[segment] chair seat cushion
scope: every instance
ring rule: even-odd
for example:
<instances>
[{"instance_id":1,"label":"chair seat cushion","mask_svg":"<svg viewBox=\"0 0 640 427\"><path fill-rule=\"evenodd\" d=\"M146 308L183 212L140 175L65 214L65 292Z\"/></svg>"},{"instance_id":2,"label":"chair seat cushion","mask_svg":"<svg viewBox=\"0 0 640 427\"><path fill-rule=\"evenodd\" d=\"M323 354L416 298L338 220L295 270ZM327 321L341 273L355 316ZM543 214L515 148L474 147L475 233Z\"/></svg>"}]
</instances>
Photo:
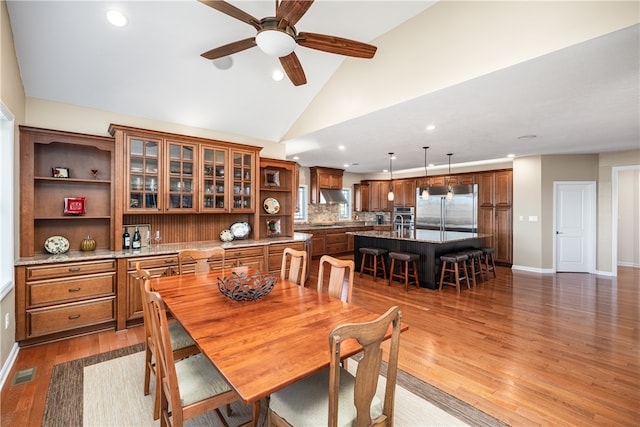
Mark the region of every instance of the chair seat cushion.
<instances>
[{"instance_id":1,"label":"chair seat cushion","mask_svg":"<svg viewBox=\"0 0 640 427\"><path fill-rule=\"evenodd\" d=\"M485 247L481 249L484 254L490 254L495 252L495 248L491 247Z\"/></svg>"},{"instance_id":2,"label":"chair seat cushion","mask_svg":"<svg viewBox=\"0 0 640 427\"><path fill-rule=\"evenodd\" d=\"M195 343L184 329L179 323L174 321L175 322L169 322L168 326L169 328L169 332L172 348L173 351L189 347L195 345Z\"/></svg>"},{"instance_id":3,"label":"chair seat cushion","mask_svg":"<svg viewBox=\"0 0 640 427\"><path fill-rule=\"evenodd\" d=\"M380 248L372 248L364 247L359 249L360 253L367 254L375 256L379 256L387 253L388 252L386 249Z\"/></svg>"},{"instance_id":4,"label":"chair seat cushion","mask_svg":"<svg viewBox=\"0 0 640 427\"><path fill-rule=\"evenodd\" d=\"M414 253L396 252L389 252L389 257L397 260L404 261L416 261L419 259L419 255Z\"/></svg>"},{"instance_id":5,"label":"chair seat cushion","mask_svg":"<svg viewBox=\"0 0 640 427\"><path fill-rule=\"evenodd\" d=\"M329 375L329 368L295 383L290 386L271 395L269 405L270 409L293 426L306 426L311 427L328 425ZM356 410L353 403L355 379L349 372L341 368L340 377L340 386L338 416L338 426L352 426L356 416ZM382 414L383 405L381 400L378 396L374 396L370 414L373 420Z\"/></svg>"},{"instance_id":6,"label":"chair seat cushion","mask_svg":"<svg viewBox=\"0 0 640 427\"><path fill-rule=\"evenodd\" d=\"M223 379L215 368L203 354L198 354L178 361L175 364L182 404L184 406L191 404L204 399L230 390L227 382Z\"/></svg>"}]
</instances>

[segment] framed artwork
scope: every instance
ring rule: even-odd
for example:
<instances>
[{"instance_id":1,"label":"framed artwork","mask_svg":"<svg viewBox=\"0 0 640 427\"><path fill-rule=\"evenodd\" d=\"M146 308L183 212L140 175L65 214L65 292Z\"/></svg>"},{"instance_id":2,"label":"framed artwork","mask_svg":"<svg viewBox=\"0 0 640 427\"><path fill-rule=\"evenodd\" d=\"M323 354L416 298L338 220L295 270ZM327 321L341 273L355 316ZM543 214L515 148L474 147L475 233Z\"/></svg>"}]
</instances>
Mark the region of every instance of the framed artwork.
<instances>
[{"instance_id":1,"label":"framed artwork","mask_svg":"<svg viewBox=\"0 0 640 427\"><path fill-rule=\"evenodd\" d=\"M70 197L68 198L64 198L64 209L63 213L69 215L81 215L86 213L85 207L85 203L86 197Z\"/></svg>"},{"instance_id":2,"label":"framed artwork","mask_svg":"<svg viewBox=\"0 0 640 427\"><path fill-rule=\"evenodd\" d=\"M268 219L267 221L266 219L267 231L267 236L275 236L280 234L281 232L281 223L280 219Z\"/></svg>"},{"instance_id":3,"label":"framed artwork","mask_svg":"<svg viewBox=\"0 0 640 427\"><path fill-rule=\"evenodd\" d=\"M68 167L64 167L56 166L57 167L52 167L52 176L55 178L69 178L70 176L70 171Z\"/></svg>"},{"instance_id":4,"label":"framed artwork","mask_svg":"<svg viewBox=\"0 0 640 427\"><path fill-rule=\"evenodd\" d=\"M268 187L280 187L279 173L280 172L266 169L264 172L265 178L265 186Z\"/></svg>"}]
</instances>

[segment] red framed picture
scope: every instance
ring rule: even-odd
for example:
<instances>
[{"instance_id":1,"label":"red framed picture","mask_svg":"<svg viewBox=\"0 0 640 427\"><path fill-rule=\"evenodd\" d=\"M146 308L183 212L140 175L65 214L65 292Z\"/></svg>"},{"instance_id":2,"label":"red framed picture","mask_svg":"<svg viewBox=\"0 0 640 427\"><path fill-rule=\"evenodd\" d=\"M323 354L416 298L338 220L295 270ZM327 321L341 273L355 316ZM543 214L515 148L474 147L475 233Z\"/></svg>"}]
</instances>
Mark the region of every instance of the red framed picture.
<instances>
[{"instance_id":1,"label":"red framed picture","mask_svg":"<svg viewBox=\"0 0 640 427\"><path fill-rule=\"evenodd\" d=\"M73 197L71 198L64 198L64 214L77 215L86 214L85 207L85 203L86 197Z\"/></svg>"}]
</instances>

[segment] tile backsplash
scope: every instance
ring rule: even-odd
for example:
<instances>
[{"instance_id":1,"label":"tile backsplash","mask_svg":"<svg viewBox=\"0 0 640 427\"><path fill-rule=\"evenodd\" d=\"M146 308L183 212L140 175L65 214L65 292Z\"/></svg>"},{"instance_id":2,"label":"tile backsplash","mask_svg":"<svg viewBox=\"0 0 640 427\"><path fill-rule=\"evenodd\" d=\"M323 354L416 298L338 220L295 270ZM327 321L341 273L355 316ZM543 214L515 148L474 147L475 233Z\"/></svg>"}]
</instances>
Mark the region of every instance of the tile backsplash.
<instances>
[{"instance_id":1,"label":"tile backsplash","mask_svg":"<svg viewBox=\"0 0 640 427\"><path fill-rule=\"evenodd\" d=\"M384 217L383 222L389 222L391 214L388 212L352 212L351 219L340 219L339 216L340 208L338 204L308 204L308 223L323 223L345 221L360 221L375 222L379 213Z\"/></svg>"}]
</instances>

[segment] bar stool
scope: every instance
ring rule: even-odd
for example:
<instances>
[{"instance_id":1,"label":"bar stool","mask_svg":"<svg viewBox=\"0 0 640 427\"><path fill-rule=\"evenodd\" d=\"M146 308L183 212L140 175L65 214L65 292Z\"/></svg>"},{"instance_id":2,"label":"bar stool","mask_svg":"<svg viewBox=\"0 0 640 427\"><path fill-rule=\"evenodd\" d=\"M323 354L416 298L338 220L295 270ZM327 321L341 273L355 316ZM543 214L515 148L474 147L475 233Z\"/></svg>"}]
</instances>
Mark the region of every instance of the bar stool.
<instances>
[{"instance_id":1,"label":"bar stool","mask_svg":"<svg viewBox=\"0 0 640 427\"><path fill-rule=\"evenodd\" d=\"M460 293L460 283L466 280L468 288L470 288L467 273L466 263L468 259L467 255L463 253L453 253L449 254L441 255L442 266L439 289L441 290L444 284L448 285L452 285L456 287L458 294ZM445 281L445 273L449 273L448 281Z\"/></svg>"},{"instance_id":2,"label":"bar stool","mask_svg":"<svg viewBox=\"0 0 640 427\"><path fill-rule=\"evenodd\" d=\"M483 251L480 249L470 249L460 252L468 255L467 266L468 270L467 277L470 277L473 283L473 286L476 287L477 283L476 276L480 276L480 280L484 280L484 272L482 267L483 259Z\"/></svg>"},{"instance_id":3,"label":"bar stool","mask_svg":"<svg viewBox=\"0 0 640 427\"><path fill-rule=\"evenodd\" d=\"M405 289L406 293L408 291L410 268L412 268L412 279L411 283L414 283L418 288L420 287L419 282L416 262L419 258L419 254L402 252L389 252L389 257L391 260L391 264L389 274L389 281L388 285L391 286L392 279L397 278L404 281ZM396 259L404 264L400 264L400 273L395 273L395 263Z\"/></svg>"},{"instance_id":4,"label":"bar stool","mask_svg":"<svg viewBox=\"0 0 640 427\"><path fill-rule=\"evenodd\" d=\"M380 266L383 274L383 279L387 280L386 267L384 260L384 255L388 252L386 249L378 248L363 247L359 249L359 250L362 255L361 267L359 277L362 278L363 271L364 272L373 274L374 282L377 281L378 271L378 266ZM366 263L367 255L369 255L370 259L370 263Z\"/></svg>"},{"instance_id":5,"label":"bar stool","mask_svg":"<svg viewBox=\"0 0 640 427\"><path fill-rule=\"evenodd\" d=\"M489 271L493 272L493 277L496 278L495 260L494 257L495 252L495 248L491 247L483 247L481 249L483 253L483 264L484 272L488 275Z\"/></svg>"}]
</instances>

